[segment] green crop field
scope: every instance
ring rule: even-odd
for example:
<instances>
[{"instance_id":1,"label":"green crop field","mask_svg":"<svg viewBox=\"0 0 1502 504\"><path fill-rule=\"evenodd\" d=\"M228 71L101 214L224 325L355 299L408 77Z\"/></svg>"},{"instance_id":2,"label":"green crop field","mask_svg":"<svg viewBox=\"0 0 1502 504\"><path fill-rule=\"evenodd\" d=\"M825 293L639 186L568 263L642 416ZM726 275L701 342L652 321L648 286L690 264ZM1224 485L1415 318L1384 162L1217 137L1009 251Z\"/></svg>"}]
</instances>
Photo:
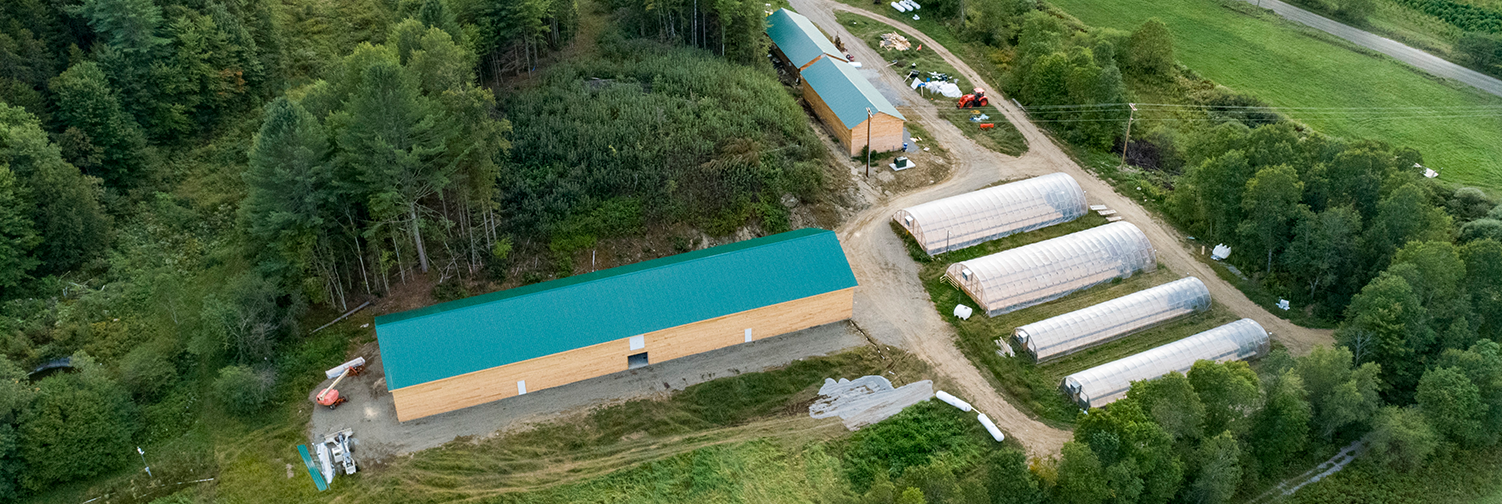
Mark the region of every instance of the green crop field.
<instances>
[{"instance_id":1,"label":"green crop field","mask_svg":"<svg viewBox=\"0 0 1502 504\"><path fill-rule=\"evenodd\" d=\"M1441 180L1502 190L1502 112L1479 113L1473 108L1446 114L1432 111L1502 104L1502 99L1459 84L1442 82L1396 61L1364 54L1266 14L1251 14L1253 6L1230 0L1052 0L1053 4L1091 26L1132 29L1153 16L1161 19L1173 30L1178 61L1216 82L1255 95L1278 107L1318 107L1362 109L1341 111L1304 109L1287 110L1289 116L1331 135L1382 140L1420 150L1427 164L1442 171Z\"/></svg>"}]
</instances>

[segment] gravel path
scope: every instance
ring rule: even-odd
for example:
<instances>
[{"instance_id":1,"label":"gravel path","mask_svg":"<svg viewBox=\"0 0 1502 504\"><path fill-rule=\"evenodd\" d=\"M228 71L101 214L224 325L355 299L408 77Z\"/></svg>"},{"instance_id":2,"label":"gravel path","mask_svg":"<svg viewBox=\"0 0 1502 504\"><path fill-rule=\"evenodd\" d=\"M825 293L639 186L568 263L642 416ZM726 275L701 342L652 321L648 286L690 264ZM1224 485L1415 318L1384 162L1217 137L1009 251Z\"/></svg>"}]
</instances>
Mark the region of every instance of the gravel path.
<instances>
[{"instance_id":1,"label":"gravel path","mask_svg":"<svg viewBox=\"0 0 1502 504\"><path fill-rule=\"evenodd\" d=\"M1502 81L1456 64L1429 53L1333 20L1278 0L1243 0L1271 10L1286 19L1314 28L1406 63L1435 76L1456 80L1494 95L1502 96Z\"/></svg>"},{"instance_id":2,"label":"gravel path","mask_svg":"<svg viewBox=\"0 0 1502 504\"><path fill-rule=\"evenodd\" d=\"M971 402L1024 444L1032 456L1045 456L1057 453L1063 443L1071 439L1071 433L1042 424L1011 405L959 351L953 327L943 320L918 279L918 265L908 256L902 241L889 230L889 217L900 208L982 188L999 180L1024 178L1055 172L1069 173L1086 189L1091 204L1105 204L1142 229L1158 249L1158 261L1178 273L1200 277L1210 289L1213 297L1239 315L1257 320L1295 354L1307 353L1314 345L1332 342L1331 331L1302 328L1269 313L1219 277L1184 246L1186 242L1173 228L1157 220L1130 198L1115 193L1111 187L1080 167L1006 98L992 100L993 106L1023 134L1030 150L1020 157L1005 156L981 147L939 116L935 107L949 104L915 99L908 119L921 122L950 152L956 163L950 177L934 185L878 203L852 217L838 230L861 288L857 290L854 321L874 338L888 344L900 345L931 364L959 386L956 394ZM913 28L871 12L828 0L791 0L792 6L826 31L842 38L857 61L879 64L885 59L835 21L833 11L848 11L895 26L940 55L970 81L1001 98L998 89L932 39ZM894 88L903 84L893 72L880 72L881 79Z\"/></svg>"}]
</instances>

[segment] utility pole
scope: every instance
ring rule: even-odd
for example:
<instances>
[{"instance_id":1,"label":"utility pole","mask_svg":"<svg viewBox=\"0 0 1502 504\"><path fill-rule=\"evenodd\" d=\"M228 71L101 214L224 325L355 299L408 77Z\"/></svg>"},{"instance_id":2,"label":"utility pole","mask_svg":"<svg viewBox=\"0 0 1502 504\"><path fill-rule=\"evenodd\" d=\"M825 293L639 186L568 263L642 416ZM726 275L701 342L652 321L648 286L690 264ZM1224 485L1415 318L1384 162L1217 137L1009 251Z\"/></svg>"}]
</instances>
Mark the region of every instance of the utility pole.
<instances>
[{"instance_id":1,"label":"utility pole","mask_svg":"<svg viewBox=\"0 0 1502 504\"><path fill-rule=\"evenodd\" d=\"M868 106L866 109L868 115L867 126L867 138L866 149L867 153L866 160L866 171L865 176L869 179L871 164L871 150L872 152L870 141L872 112Z\"/></svg>"},{"instance_id":2,"label":"utility pole","mask_svg":"<svg viewBox=\"0 0 1502 504\"><path fill-rule=\"evenodd\" d=\"M154 477L151 472L149 466L146 462L144 458L144 451L138 446L137 450L143 462L143 467L144 465L149 477Z\"/></svg>"},{"instance_id":3,"label":"utility pole","mask_svg":"<svg viewBox=\"0 0 1502 504\"><path fill-rule=\"evenodd\" d=\"M1130 132L1135 113L1137 110L1135 103L1129 103L1130 110L1129 115L1129 120L1126 128L1126 132L1123 146L1123 150L1121 164L1118 169L1125 168L1125 161L1130 138Z\"/></svg>"}]
</instances>

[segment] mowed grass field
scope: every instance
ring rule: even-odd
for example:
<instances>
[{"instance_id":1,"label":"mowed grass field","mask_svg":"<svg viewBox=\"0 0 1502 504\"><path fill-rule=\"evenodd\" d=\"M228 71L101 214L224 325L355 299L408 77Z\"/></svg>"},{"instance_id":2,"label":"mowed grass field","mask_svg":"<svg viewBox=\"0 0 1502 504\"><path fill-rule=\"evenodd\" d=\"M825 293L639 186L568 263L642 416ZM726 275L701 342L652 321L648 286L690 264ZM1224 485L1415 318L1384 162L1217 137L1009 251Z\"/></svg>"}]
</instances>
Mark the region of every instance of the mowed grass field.
<instances>
[{"instance_id":1,"label":"mowed grass field","mask_svg":"<svg viewBox=\"0 0 1502 504\"><path fill-rule=\"evenodd\" d=\"M1177 59L1198 73L1224 85L1255 95L1278 107L1358 108L1362 111L1287 110L1289 116L1330 135L1375 139L1420 150L1427 164L1441 171L1441 180L1502 191L1502 110L1479 112L1473 109L1451 113L1432 112L1463 107L1502 106L1502 99L1459 84L1443 82L1402 63L1357 52L1350 47L1312 34L1271 14L1252 14L1253 6L1232 0L1050 0L1053 4L1091 26L1131 30L1153 16L1162 19L1174 33Z\"/></svg>"}]
</instances>

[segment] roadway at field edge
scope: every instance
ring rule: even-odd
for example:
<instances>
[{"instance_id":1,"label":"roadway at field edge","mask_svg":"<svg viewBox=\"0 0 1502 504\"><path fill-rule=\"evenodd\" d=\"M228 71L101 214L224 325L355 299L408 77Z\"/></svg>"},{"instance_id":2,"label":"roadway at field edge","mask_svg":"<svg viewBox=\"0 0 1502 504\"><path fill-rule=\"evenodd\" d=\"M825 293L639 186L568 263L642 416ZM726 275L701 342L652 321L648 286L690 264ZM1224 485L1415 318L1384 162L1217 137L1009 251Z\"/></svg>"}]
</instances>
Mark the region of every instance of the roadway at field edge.
<instances>
[{"instance_id":1,"label":"roadway at field edge","mask_svg":"<svg viewBox=\"0 0 1502 504\"><path fill-rule=\"evenodd\" d=\"M1284 18L1330 34L1362 47L1387 55L1437 77L1452 79L1496 96L1502 97L1502 81L1456 64L1424 51L1378 35L1341 23L1279 0L1242 0L1271 10Z\"/></svg>"},{"instance_id":2,"label":"roadway at field edge","mask_svg":"<svg viewBox=\"0 0 1502 504\"><path fill-rule=\"evenodd\" d=\"M993 106L1024 135L1029 150L1020 157L1005 156L981 147L938 116L935 104L920 99L912 109L934 137L949 149L956 163L949 178L934 185L878 203L850 218L838 231L861 287L857 291L854 321L879 339L900 341L905 348L926 361L960 388L957 392L1019 439L1032 457L1056 455L1072 433L1047 426L1017 409L998 392L955 345L956 333L934 308L918 277L919 267L907 254L904 244L889 228L889 217L900 208L978 189L1002 179L1017 179L1057 172L1069 173L1083 186L1092 204L1106 204L1143 230L1158 250L1158 261L1178 273L1199 277L1207 286L1215 299L1240 316L1255 319L1296 355L1306 353L1316 345L1332 343L1331 331L1300 327L1275 316L1253 302L1192 255L1181 236L1169 226L1154 219L1146 210L1079 166L993 86L937 42L909 26L871 12L829 0L791 0L792 7L831 34L838 35L858 61L880 64L884 59L835 20L833 11L847 11L896 27L940 55L969 81L990 91ZM878 71L877 75L898 90L907 87L894 72Z\"/></svg>"}]
</instances>

